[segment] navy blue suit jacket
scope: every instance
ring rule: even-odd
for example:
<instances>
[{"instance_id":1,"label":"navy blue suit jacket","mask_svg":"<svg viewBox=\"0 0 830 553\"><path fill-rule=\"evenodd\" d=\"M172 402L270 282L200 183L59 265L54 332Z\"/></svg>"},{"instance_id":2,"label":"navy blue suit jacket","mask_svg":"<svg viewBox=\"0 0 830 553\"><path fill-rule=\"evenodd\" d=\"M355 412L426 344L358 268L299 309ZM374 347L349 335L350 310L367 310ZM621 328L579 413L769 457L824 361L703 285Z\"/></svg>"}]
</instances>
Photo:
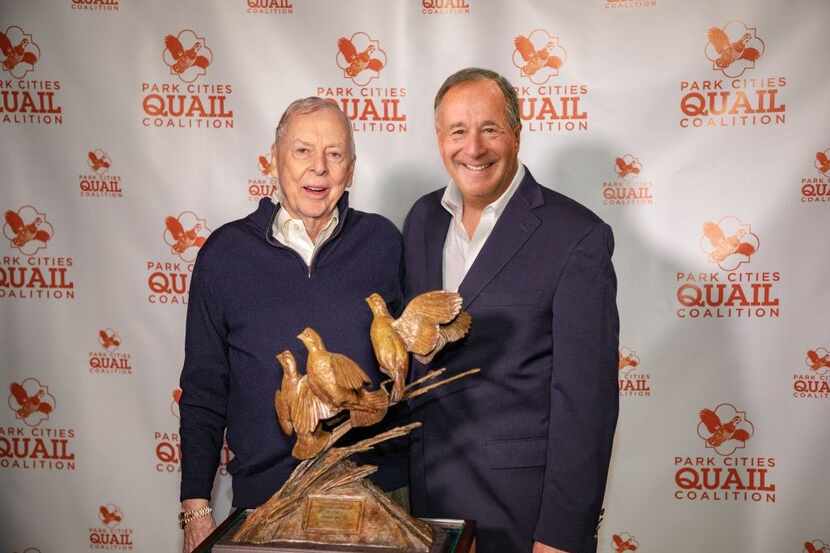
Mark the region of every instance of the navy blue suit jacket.
<instances>
[{"instance_id":1,"label":"navy blue suit jacket","mask_svg":"<svg viewBox=\"0 0 830 553\"><path fill-rule=\"evenodd\" d=\"M612 264L613 236L610 227L585 207L560 194L540 186L528 171L459 288L474 322L467 338L443 350L430 367L447 367L450 374L478 366L482 373L446 386L413 401L413 418L424 424L412 437L411 470L412 508L420 516L476 519L479 528L477 550L481 553L530 552L534 540L574 553L594 552L618 410L617 372L619 323L616 305L616 278ZM404 227L407 297L442 287L443 246L451 218L440 204L443 188L419 199L408 214ZM412 377L421 376L428 368L413 361Z\"/></svg>"}]
</instances>

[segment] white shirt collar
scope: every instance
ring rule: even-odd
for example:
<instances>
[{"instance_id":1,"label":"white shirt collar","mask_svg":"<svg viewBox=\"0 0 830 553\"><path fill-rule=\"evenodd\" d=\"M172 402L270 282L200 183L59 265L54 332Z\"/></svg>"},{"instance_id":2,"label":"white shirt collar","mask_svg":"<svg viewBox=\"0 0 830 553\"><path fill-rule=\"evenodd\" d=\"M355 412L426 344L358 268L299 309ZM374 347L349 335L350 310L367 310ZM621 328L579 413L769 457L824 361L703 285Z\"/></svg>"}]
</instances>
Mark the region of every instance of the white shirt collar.
<instances>
[{"instance_id":1,"label":"white shirt collar","mask_svg":"<svg viewBox=\"0 0 830 553\"><path fill-rule=\"evenodd\" d=\"M272 232L275 239L282 244L298 253L306 264L310 266L315 253L323 243L334 233L339 221L339 211L337 207L325 226L318 234L315 240L311 239L302 221L291 217L287 210L280 206L277 216L272 225Z\"/></svg>"},{"instance_id":2,"label":"white shirt collar","mask_svg":"<svg viewBox=\"0 0 830 553\"><path fill-rule=\"evenodd\" d=\"M287 209L280 205L279 211L272 230L275 237L280 234L289 238L290 234L289 228L293 227L298 229L302 229L309 241L312 241L306 230L302 220L293 218L291 216ZM339 210L336 206L331 217L324 227L318 234L317 239L312 242L318 244L328 237L337 225L339 221Z\"/></svg>"}]
</instances>

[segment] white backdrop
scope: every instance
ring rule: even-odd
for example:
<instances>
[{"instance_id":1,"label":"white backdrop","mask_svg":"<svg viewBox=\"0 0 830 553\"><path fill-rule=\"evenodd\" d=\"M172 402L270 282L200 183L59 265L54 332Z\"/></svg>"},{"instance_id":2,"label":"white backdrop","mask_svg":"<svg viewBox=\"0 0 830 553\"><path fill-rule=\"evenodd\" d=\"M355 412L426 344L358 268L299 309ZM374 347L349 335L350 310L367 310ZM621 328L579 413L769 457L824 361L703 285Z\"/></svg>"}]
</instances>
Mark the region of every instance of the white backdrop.
<instances>
[{"instance_id":1,"label":"white backdrop","mask_svg":"<svg viewBox=\"0 0 830 553\"><path fill-rule=\"evenodd\" d=\"M826 474L830 433L830 348L827 238L830 228L830 114L827 46L830 6L825 0L749 1L590 0L582 2L235 0L231 1L7 0L1 4L0 206L5 215L0 253L0 364L9 406L0 412L0 553L91 550L177 551L181 537L175 524L179 478L176 391L182 361L187 285L200 236L253 210L257 199L274 187L257 160L268 151L276 121L291 99L317 94L342 99L355 124L358 159L352 202L356 208L383 213L399 225L415 198L446 183L432 129L432 99L443 78L463 66L479 65L504 73L520 91L524 122L520 156L539 181L588 205L614 227L622 330L621 411L599 551L623 551L625 541L646 552L830 552L830 481ZM352 75L336 43L343 36L384 65ZM229 481L220 473L214 497L220 520L230 508ZM513 45L518 36L528 37L537 53L528 63ZM164 222L172 216L189 235L174 236Z\"/></svg>"}]
</instances>

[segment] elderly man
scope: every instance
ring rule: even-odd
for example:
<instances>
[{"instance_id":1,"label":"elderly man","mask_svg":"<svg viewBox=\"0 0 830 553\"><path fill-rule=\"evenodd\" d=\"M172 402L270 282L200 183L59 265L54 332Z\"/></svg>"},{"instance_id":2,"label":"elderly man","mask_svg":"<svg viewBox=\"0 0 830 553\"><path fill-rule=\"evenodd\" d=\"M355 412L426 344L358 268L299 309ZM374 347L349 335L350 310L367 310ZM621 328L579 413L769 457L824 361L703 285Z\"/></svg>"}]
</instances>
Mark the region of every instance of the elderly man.
<instances>
[{"instance_id":1,"label":"elderly man","mask_svg":"<svg viewBox=\"0 0 830 553\"><path fill-rule=\"evenodd\" d=\"M478 553L594 552L618 408L617 367L619 325L616 304L616 279L611 260L613 241L611 229L589 210L569 198L541 186L518 160L521 127L517 95L508 81L492 71L470 67L450 76L439 89L434 105L438 147L450 180L447 186L417 200L404 225L407 297L435 288L458 290L473 318L472 331L462 343L446 349L431 364L454 371L480 366L481 376L466 379L413 403L411 416L424 424L411 443L411 488L413 512L421 516L476 519L478 526ZM413 378L429 368L415 364Z\"/></svg>"},{"instance_id":2,"label":"elderly man","mask_svg":"<svg viewBox=\"0 0 830 553\"><path fill-rule=\"evenodd\" d=\"M283 484L296 464L290 453L293 443L278 428L273 401L282 376L274 355L285 349L292 349L301 367L305 365L306 353L296 338L306 325L318 330L331 350L344 353L356 361L377 383L380 377L369 339L371 315L364 298L376 291L394 305L401 305L402 244L399 231L386 218L349 209L346 189L351 185L355 164L354 144L350 122L333 101L307 97L288 106L277 127L273 152L280 193L279 203L264 198L254 213L215 230L200 250L193 273L188 308L184 365L181 376L182 515L185 533L184 552L193 550L215 527L208 505L225 430L234 457L227 467L232 476L233 506L241 508L256 507L266 500ZM376 482L388 490L404 485L405 468L386 462Z\"/></svg>"}]
</instances>

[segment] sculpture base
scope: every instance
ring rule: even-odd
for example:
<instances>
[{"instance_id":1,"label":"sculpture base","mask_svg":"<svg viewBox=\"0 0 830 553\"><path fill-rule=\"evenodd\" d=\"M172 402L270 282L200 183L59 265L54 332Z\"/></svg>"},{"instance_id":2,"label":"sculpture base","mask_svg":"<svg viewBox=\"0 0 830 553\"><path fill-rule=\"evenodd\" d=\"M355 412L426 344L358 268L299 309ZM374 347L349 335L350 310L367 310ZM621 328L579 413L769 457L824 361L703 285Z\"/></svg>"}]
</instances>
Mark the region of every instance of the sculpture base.
<instances>
[{"instance_id":1,"label":"sculpture base","mask_svg":"<svg viewBox=\"0 0 830 553\"><path fill-rule=\"evenodd\" d=\"M276 541L264 544L239 543L231 541L232 536L253 510L238 510L230 515L193 553L201 553L363 553L407 553L408 550L393 547L344 544L328 544L300 541ZM439 519L420 519L433 528L433 542L429 553L469 553L475 534L475 523L471 521Z\"/></svg>"},{"instance_id":2,"label":"sculpture base","mask_svg":"<svg viewBox=\"0 0 830 553\"><path fill-rule=\"evenodd\" d=\"M372 465L358 465L348 459L352 454L368 450L378 443L407 434L421 423L414 422L387 431L349 446L329 448L313 458L300 463L280 489L255 510L233 513L209 538L212 549L197 548L197 553L218 552L310 552L439 553L467 553L472 542L473 526L459 521L425 520L414 518L367 478L378 469Z\"/></svg>"}]
</instances>

